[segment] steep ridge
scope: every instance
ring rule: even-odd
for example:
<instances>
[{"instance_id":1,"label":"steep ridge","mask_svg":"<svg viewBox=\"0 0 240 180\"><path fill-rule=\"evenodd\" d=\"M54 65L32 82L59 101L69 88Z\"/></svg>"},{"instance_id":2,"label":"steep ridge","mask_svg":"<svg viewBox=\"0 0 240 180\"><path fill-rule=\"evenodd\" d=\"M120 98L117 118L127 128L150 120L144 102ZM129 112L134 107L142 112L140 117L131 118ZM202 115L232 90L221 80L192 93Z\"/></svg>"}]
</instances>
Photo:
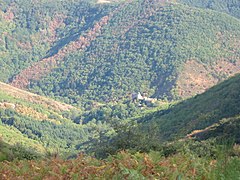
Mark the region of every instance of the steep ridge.
<instances>
[{"instance_id":1,"label":"steep ridge","mask_svg":"<svg viewBox=\"0 0 240 180\"><path fill-rule=\"evenodd\" d=\"M40 61L33 64L31 66L24 70L19 73L13 80L10 84L15 87L21 88L22 89L26 88L29 84L31 79L32 80L38 80L47 75L53 69L57 66L58 62L59 61L60 61L67 55L77 51L82 51L91 44L92 41L96 39L96 37L100 35L101 33L101 29L107 24L114 14L121 10L126 5L132 1L130 0L125 2L125 3L121 5L115 10L107 16L102 17L99 22L96 23L93 28L88 31L85 36L81 36L75 41L71 42L61 49L55 54L54 55L44 59L40 60Z\"/></svg>"},{"instance_id":2,"label":"steep ridge","mask_svg":"<svg viewBox=\"0 0 240 180\"><path fill-rule=\"evenodd\" d=\"M85 37L84 36L80 36L80 38L76 41L69 44L63 48L56 54L48 58L42 60L36 63L35 63L26 69L16 76L10 84L15 87L21 88L23 89L27 87L29 83L30 80L37 80L47 74L51 71L51 69L55 68L57 64L57 61L61 60L65 55L78 50L83 50L88 46L90 45L91 41L95 39L100 32L103 25L107 24L109 17L105 16L96 24L95 25L92 30L89 31Z\"/></svg>"},{"instance_id":3,"label":"steep ridge","mask_svg":"<svg viewBox=\"0 0 240 180\"><path fill-rule=\"evenodd\" d=\"M187 135L187 138L193 138L199 140L205 140L215 138L218 140L221 140L228 139L238 144L240 143L240 135L239 131L240 127L240 116L238 115L235 117L234 117L223 119L217 123L214 124L209 127L206 128L201 130L196 130Z\"/></svg>"},{"instance_id":4,"label":"steep ridge","mask_svg":"<svg viewBox=\"0 0 240 180\"><path fill-rule=\"evenodd\" d=\"M187 138L195 138L199 140L204 140L212 138L217 138L218 140L227 139L234 140L236 144L237 142L239 145L240 141L240 135L239 131L240 127L240 117L239 115L235 116L237 117L225 118L214 124L204 129L200 130L196 130L187 135Z\"/></svg>"}]
</instances>

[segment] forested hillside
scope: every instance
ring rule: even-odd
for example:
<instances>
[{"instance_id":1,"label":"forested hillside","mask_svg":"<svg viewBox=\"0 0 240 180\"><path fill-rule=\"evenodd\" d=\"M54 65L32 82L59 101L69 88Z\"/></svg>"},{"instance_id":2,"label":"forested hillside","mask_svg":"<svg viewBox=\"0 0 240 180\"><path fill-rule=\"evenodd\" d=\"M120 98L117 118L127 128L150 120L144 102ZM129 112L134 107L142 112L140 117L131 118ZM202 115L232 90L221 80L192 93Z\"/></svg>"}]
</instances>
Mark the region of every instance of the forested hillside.
<instances>
[{"instance_id":1,"label":"forested hillside","mask_svg":"<svg viewBox=\"0 0 240 180\"><path fill-rule=\"evenodd\" d=\"M103 133L99 141L94 143L91 149L97 157L104 157L110 154L114 154L120 150L129 149L135 151L147 152L151 150L158 150L165 144L171 144L175 146L180 142L184 142L191 138L203 141L199 144L199 148L203 146L206 139L211 144L216 144L226 142L239 143L240 136L239 132L240 98L239 85L240 79L240 75L237 75L210 89L202 94L186 100L171 105L160 110L143 114L142 116L128 119L125 124L113 126L117 133L110 137L106 134ZM177 146L174 151L181 147Z\"/></svg>"},{"instance_id":2,"label":"forested hillside","mask_svg":"<svg viewBox=\"0 0 240 180\"><path fill-rule=\"evenodd\" d=\"M108 8L101 9L101 6L97 7L91 5L91 1L49 1L51 2L43 1L31 1L23 0L19 1L9 0L1 1L0 12L1 42L1 79L7 82L11 80L11 78L22 70L30 66L34 63L54 54L60 49L73 40L77 39L79 35L91 26L108 12Z\"/></svg>"},{"instance_id":3,"label":"forested hillside","mask_svg":"<svg viewBox=\"0 0 240 180\"><path fill-rule=\"evenodd\" d=\"M114 15L107 25L103 29L102 35L95 40L91 44L84 53L73 53L65 58L57 69L40 81L31 85L34 91L41 92L58 96L69 97L71 103L75 103L82 99L90 99L100 101L106 101L115 97L123 97L130 92L147 92L150 96L162 98L188 97L197 93L203 92L204 90L240 70L238 54L239 54L238 41L240 33L239 21L229 16L212 11L196 9L180 5L164 5L153 2L152 4L146 1L136 1L124 7L120 12ZM46 84L53 84L47 87ZM197 70L191 70L196 67Z\"/></svg>"},{"instance_id":4,"label":"forested hillside","mask_svg":"<svg viewBox=\"0 0 240 180\"><path fill-rule=\"evenodd\" d=\"M81 110L73 107L73 106L65 104L21 90L0 82L0 140L12 146L17 146L32 150L33 152L37 152L42 155L48 153L58 153L62 155L71 155L87 148L87 146L79 146L93 138L98 138L100 131L112 131L111 127L105 123L91 121L88 125L86 121L84 125L74 123L76 115L81 113Z\"/></svg>"},{"instance_id":5,"label":"forested hillside","mask_svg":"<svg viewBox=\"0 0 240 180\"><path fill-rule=\"evenodd\" d=\"M237 129L238 129L240 110L239 106L240 100L240 94L239 90L240 86L240 75L237 75L210 89L204 93L196 96L190 99L178 103L167 110L160 111L150 114L143 118L138 119L139 122L142 122L143 126L151 126L151 124L158 128L155 133L159 134L159 139L160 137L164 140L172 140L180 138L185 136L195 130L196 130L192 135L199 132L201 134L199 130L205 129L205 132L212 132L211 136L223 136L228 135L228 137L235 138L238 143L240 137ZM230 137L228 133L232 133ZM217 135L214 131L219 133ZM205 137L201 137L204 139Z\"/></svg>"},{"instance_id":6,"label":"forested hillside","mask_svg":"<svg viewBox=\"0 0 240 180\"><path fill-rule=\"evenodd\" d=\"M188 5L197 7L206 8L214 10L221 12L227 13L235 17L240 18L240 5L238 0L182 0L178 1Z\"/></svg>"},{"instance_id":7,"label":"forested hillside","mask_svg":"<svg viewBox=\"0 0 240 180\"><path fill-rule=\"evenodd\" d=\"M239 2L231 1L226 3L222 1L218 3L212 2L214 9L205 5L209 2L187 1L149 1L145 0L129 1L112 1L108 3L97 3L93 1L53 1L49 4L42 0L36 3L10 0L1 3L1 44L1 80L12 83L15 87L27 88L36 93L60 99L68 103L84 106L89 101L107 102L122 98L134 92L144 92L153 97L171 99L185 98L203 92L210 87L240 71L239 52L240 26L239 20L232 16L238 17L238 10ZM229 7L225 15L220 7ZM201 5L202 9L193 7Z\"/></svg>"}]
</instances>

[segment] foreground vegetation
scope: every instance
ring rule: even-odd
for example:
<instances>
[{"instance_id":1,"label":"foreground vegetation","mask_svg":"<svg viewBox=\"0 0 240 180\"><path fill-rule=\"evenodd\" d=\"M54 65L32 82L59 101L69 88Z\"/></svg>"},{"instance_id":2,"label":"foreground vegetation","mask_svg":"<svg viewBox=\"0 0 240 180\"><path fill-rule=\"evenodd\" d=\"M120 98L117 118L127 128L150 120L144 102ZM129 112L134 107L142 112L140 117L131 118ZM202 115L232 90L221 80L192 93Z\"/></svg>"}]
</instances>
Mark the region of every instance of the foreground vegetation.
<instances>
[{"instance_id":1,"label":"foreground vegetation","mask_svg":"<svg viewBox=\"0 0 240 180\"><path fill-rule=\"evenodd\" d=\"M12 179L16 178L31 179L87 179L167 179L238 179L240 176L240 171L238 167L240 166L240 147L236 145L227 145L211 146L210 143L206 143L205 147L193 141L181 143L178 147L170 146L160 151L151 151L148 153L133 153L126 151L122 151L113 156L109 156L106 160L101 160L81 154L78 155L76 159L64 160L57 157L48 159L30 160L21 160L10 162L5 161L0 163L0 179Z\"/></svg>"},{"instance_id":2,"label":"foreground vegetation","mask_svg":"<svg viewBox=\"0 0 240 180\"><path fill-rule=\"evenodd\" d=\"M25 179L42 179L46 178L59 179L148 179L238 179L240 175L239 164L240 166L239 125L240 116L239 111L239 74L209 90L205 93L188 100L172 105L168 105L160 110L150 110L136 118L131 118L126 120L114 119L108 111L93 111L82 115L86 124L76 124L69 118L57 118L61 124L57 124L53 121L40 121L17 112L12 108L0 109L1 120L0 127L1 132L0 153L0 179L13 179L17 177ZM15 102L27 106L23 100L14 98L2 92L2 98L10 103ZM82 128L88 128L85 134L80 138ZM88 122L88 115L98 118ZM48 110L43 107L39 106L40 113ZM166 139L166 133L171 134ZM50 150L58 147L57 151ZM16 140L21 142L16 145ZM190 109L194 113L189 113ZM176 125L168 126L172 123ZM32 107L36 106L33 102ZM103 115L100 119L99 114Z\"/></svg>"}]
</instances>

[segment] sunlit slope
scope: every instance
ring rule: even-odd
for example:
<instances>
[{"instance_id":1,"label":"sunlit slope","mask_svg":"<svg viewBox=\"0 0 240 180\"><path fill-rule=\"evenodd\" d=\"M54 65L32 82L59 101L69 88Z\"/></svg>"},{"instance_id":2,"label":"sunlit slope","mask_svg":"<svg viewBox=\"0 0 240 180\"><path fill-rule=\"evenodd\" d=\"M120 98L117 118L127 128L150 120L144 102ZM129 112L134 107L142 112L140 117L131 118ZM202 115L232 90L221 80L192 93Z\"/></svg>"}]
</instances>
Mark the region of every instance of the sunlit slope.
<instances>
[{"instance_id":1,"label":"sunlit slope","mask_svg":"<svg viewBox=\"0 0 240 180\"><path fill-rule=\"evenodd\" d=\"M18 89L3 83L0 83L0 116L1 136L3 141L12 145L17 143L22 145L26 148L35 148L42 152L47 151L72 152L76 151L77 149L76 145L86 141L89 136L89 131L90 127L75 124L71 119L72 112L80 112L80 110L69 105L55 101L51 99L44 97Z\"/></svg>"},{"instance_id":2,"label":"sunlit slope","mask_svg":"<svg viewBox=\"0 0 240 180\"><path fill-rule=\"evenodd\" d=\"M30 86L32 91L49 95L53 94L58 97L62 97L67 102L78 103L79 100L84 100L107 101L126 96L128 93L137 92L147 92L149 96L172 99L172 98L189 97L203 92L216 84L240 71L239 47L240 31L240 21L237 19L227 14L205 9L200 9L179 4L168 4L155 1L151 3L147 1L139 0L127 4L114 13L108 23L101 30L101 35L97 37L84 51L72 53L64 58L56 69L40 80L32 82Z\"/></svg>"}]
</instances>

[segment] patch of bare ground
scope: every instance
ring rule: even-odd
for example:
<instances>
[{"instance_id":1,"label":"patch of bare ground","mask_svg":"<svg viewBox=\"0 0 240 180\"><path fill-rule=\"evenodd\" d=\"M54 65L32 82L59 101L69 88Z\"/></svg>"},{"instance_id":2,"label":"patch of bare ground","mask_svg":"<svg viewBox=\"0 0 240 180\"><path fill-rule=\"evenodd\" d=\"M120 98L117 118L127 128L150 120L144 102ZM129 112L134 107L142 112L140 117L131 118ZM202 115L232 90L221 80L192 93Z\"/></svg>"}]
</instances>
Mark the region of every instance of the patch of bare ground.
<instances>
[{"instance_id":1,"label":"patch of bare ground","mask_svg":"<svg viewBox=\"0 0 240 180\"><path fill-rule=\"evenodd\" d=\"M12 9L14 8L10 6L4 14L3 16L4 20L9 21L14 21L12 20L16 17L15 16Z\"/></svg>"},{"instance_id":2,"label":"patch of bare ground","mask_svg":"<svg viewBox=\"0 0 240 180\"><path fill-rule=\"evenodd\" d=\"M206 129L199 130L195 130L188 134L187 134L186 138L190 138L188 139L196 137L201 139L205 135L211 131L215 130L215 129L221 124L217 123L215 124L214 124L210 126L205 128Z\"/></svg>"},{"instance_id":3,"label":"patch of bare ground","mask_svg":"<svg viewBox=\"0 0 240 180\"><path fill-rule=\"evenodd\" d=\"M238 73L240 73L240 58L235 58L235 61L231 62L226 60L219 60L212 64L207 66L207 65L200 63L194 60L190 60L185 63L182 71L179 76L177 80L177 85L178 95L184 98L190 97L194 95L199 94L204 92L211 87L215 85L221 81L226 79Z\"/></svg>"}]
</instances>

